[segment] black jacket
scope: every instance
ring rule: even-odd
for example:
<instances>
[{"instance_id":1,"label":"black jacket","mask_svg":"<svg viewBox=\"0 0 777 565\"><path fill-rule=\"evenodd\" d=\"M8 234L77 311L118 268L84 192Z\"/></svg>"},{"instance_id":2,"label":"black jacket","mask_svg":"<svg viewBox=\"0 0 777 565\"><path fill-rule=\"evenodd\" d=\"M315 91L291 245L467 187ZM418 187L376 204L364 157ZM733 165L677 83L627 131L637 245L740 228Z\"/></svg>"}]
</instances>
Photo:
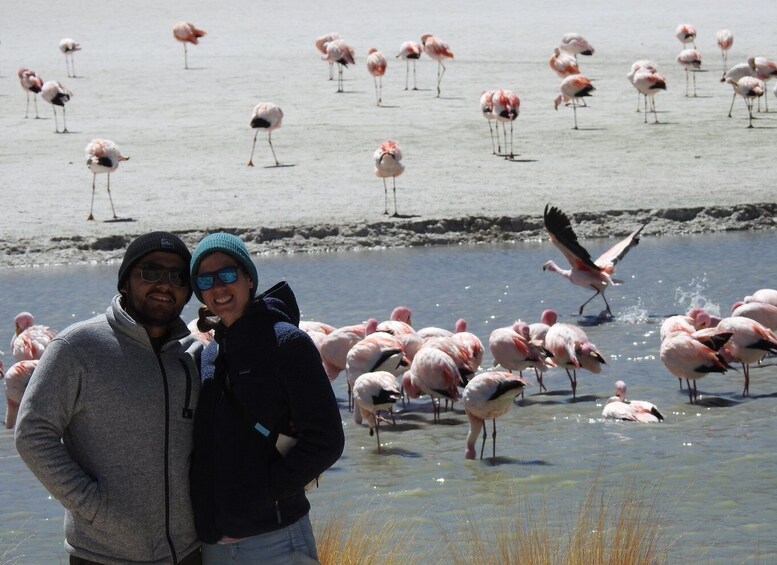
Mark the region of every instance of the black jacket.
<instances>
[{"instance_id":1,"label":"black jacket","mask_svg":"<svg viewBox=\"0 0 777 565\"><path fill-rule=\"evenodd\" d=\"M244 315L228 328L221 326L216 330L216 341L202 353L202 386L195 418L195 445L191 477L192 497L198 534L205 543L215 543L224 536L240 538L275 530L296 522L308 512L310 507L303 488L339 459L344 446L343 428L335 397L315 346L306 333L298 328L299 312L294 295L286 283L282 281L250 303ZM275 447L279 432L296 438L298 443L283 457Z\"/></svg>"}]
</instances>

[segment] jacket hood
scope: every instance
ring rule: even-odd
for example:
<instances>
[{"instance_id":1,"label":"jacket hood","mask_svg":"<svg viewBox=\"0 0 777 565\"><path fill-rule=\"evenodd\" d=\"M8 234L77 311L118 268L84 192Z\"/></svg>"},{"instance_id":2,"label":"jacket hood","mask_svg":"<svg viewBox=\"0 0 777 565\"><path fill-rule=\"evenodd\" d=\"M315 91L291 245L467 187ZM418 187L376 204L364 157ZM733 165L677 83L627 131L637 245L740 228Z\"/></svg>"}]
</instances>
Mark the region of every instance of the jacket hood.
<instances>
[{"instance_id":1,"label":"jacket hood","mask_svg":"<svg viewBox=\"0 0 777 565\"><path fill-rule=\"evenodd\" d=\"M294 294L287 282L281 281L259 295L255 302L263 301L269 311L278 317L296 326L299 326L300 318L299 308Z\"/></svg>"}]
</instances>

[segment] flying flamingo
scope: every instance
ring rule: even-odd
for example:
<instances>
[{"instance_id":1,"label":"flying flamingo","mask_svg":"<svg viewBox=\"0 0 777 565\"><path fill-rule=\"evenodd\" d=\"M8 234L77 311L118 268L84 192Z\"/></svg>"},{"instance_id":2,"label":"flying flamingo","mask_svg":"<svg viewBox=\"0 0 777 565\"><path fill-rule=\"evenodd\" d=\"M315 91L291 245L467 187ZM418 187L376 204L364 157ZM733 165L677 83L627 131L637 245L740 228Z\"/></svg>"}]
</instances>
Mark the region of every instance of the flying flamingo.
<instances>
[{"instance_id":1,"label":"flying flamingo","mask_svg":"<svg viewBox=\"0 0 777 565\"><path fill-rule=\"evenodd\" d=\"M562 52L558 47L554 48L554 53L549 60L549 67L562 79L572 75L580 74L580 72L575 57L567 52Z\"/></svg>"},{"instance_id":2,"label":"flying flamingo","mask_svg":"<svg viewBox=\"0 0 777 565\"><path fill-rule=\"evenodd\" d=\"M320 51L322 55L326 55L326 44L330 42L338 39L342 39L341 35L337 32L333 32L326 34L319 37L315 40L315 47ZM329 61L329 80L333 80L333 69L334 63L333 61Z\"/></svg>"},{"instance_id":3,"label":"flying flamingo","mask_svg":"<svg viewBox=\"0 0 777 565\"><path fill-rule=\"evenodd\" d=\"M680 42L685 46L689 44L693 46L693 49L696 49L695 43L695 39L697 34L696 29L692 25L688 24L680 24L676 29L675 35Z\"/></svg>"},{"instance_id":4,"label":"flying flamingo","mask_svg":"<svg viewBox=\"0 0 777 565\"><path fill-rule=\"evenodd\" d=\"M40 93L43 85L43 79L35 73L36 72L26 68L20 68L17 73L21 86L26 93L27 101L25 115L25 120L28 116L30 93L32 93L35 107L36 119L39 119L37 104L37 94Z\"/></svg>"},{"instance_id":5,"label":"flying flamingo","mask_svg":"<svg viewBox=\"0 0 777 565\"><path fill-rule=\"evenodd\" d=\"M56 335L56 331L48 326L35 324L34 316L28 312L21 312L14 317L15 332L10 345L12 355L16 361L40 359L45 349Z\"/></svg>"},{"instance_id":6,"label":"flying flamingo","mask_svg":"<svg viewBox=\"0 0 777 565\"><path fill-rule=\"evenodd\" d=\"M396 194L396 177L402 174L405 168L401 163L402 157L402 152L396 141L392 140L387 140L380 145L373 155L375 166L375 175L383 179L384 189L384 214L388 216L388 204L386 178L391 177L393 181L394 211L393 217L400 217L397 211Z\"/></svg>"},{"instance_id":7,"label":"flying flamingo","mask_svg":"<svg viewBox=\"0 0 777 565\"><path fill-rule=\"evenodd\" d=\"M76 78L76 75L74 67L74 53L79 50L81 50L81 46L71 38L64 38L59 43L59 50L65 55L68 78ZM71 72L71 67L72 69L72 75Z\"/></svg>"},{"instance_id":8,"label":"flying flamingo","mask_svg":"<svg viewBox=\"0 0 777 565\"><path fill-rule=\"evenodd\" d=\"M696 74L701 68L702 61L700 53L694 49L685 49L678 55L676 59L681 66L685 69L686 79L686 97L689 97L689 73L693 73L693 97L697 97L696 88Z\"/></svg>"},{"instance_id":9,"label":"flying flamingo","mask_svg":"<svg viewBox=\"0 0 777 565\"><path fill-rule=\"evenodd\" d=\"M766 89L764 81L754 76L745 76L733 84L734 89L736 94L741 95L746 104L749 115L749 129L754 127L752 123L753 115L752 116L753 101L766 93Z\"/></svg>"},{"instance_id":10,"label":"flying flamingo","mask_svg":"<svg viewBox=\"0 0 777 565\"><path fill-rule=\"evenodd\" d=\"M641 69L646 69L654 73L658 72L657 71L657 65L653 61L646 59L640 59L632 64L631 71L626 75L629 81L634 87L634 77L637 71ZM640 97L644 95L638 90L638 101L636 109L637 113L640 111L640 103L639 105Z\"/></svg>"},{"instance_id":11,"label":"flying flamingo","mask_svg":"<svg viewBox=\"0 0 777 565\"><path fill-rule=\"evenodd\" d=\"M373 76L376 93L377 105L380 106L382 101L382 78L386 71L387 62L383 54L375 48L370 48L368 52L367 63L368 72Z\"/></svg>"},{"instance_id":12,"label":"flying flamingo","mask_svg":"<svg viewBox=\"0 0 777 565\"><path fill-rule=\"evenodd\" d=\"M645 97L644 116L644 123L647 123L648 105L648 97L650 100L650 108L654 115L654 123L659 123L657 117L655 106L655 94L662 90L666 90L666 80L662 75L644 68L640 68L634 73L632 83L637 90Z\"/></svg>"},{"instance_id":13,"label":"flying flamingo","mask_svg":"<svg viewBox=\"0 0 777 565\"><path fill-rule=\"evenodd\" d=\"M742 364L744 377L743 397L749 395L750 365L754 363L760 363L767 353L777 354L777 335L772 331L755 320L739 316L732 316L721 320L716 329L723 332L733 332L731 338L726 342L721 351L724 359L728 362L738 362Z\"/></svg>"},{"instance_id":14,"label":"flying flamingo","mask_svg":"<svg viewBox=\"0 0 777 565\"><path fill-rule=\"evenodd\" d=\"M578 101L585 97L589 97L595 89L588 78L581 75L572 75L565 78L561 83L560 88L561 92L554 101L556 111L559 105L563 102L567 105L572 105L574 113L574 129L578 129L576 114L576 109L578 105Z\"/></svg>"},{"instance_id":15,"label":"flying flamingo","mask_svg":"<svg viewBox=\"0 0 777 565\"><path fill-rule=\"evenodd\" d=\"M579 315L582 315L584 307L600 293L605 303L607 314L612 318L612 313L604 293L609 286L620 284L621 281L612 278L617 263L627 254L630 249L639 243L640 234L646 224L641 226L615 245L603 253L597 260L593 261L589 253L578 241L577 237L572 228L569 218L559 209L548 204L545 208L544 215L544 225L550 236L550 240L564 255L570 263L571 268L567 270L562 269L552 260L546 262L542 270L551 270L569 279L573 284L594 290L595 294L580 306Z\"/></svg>"},{"instance_id":16,"label":"flying flamingo","mask_svg":"<svg viewBox=\"0 0 777 565\"><path fill-rule=\"evenodd\" d=\"M199 38L206 35L205 31L197 28L194 24L185 22L178 22L173 27L173 34L175 39L183 44L185 56L185 69L188 69L188 52L187 43L198 44Z\"/></svg>"},{"instance_id":17,"label":"flying flamingo","mask_svg":"<svg viewBox=\"0 0 777 565\"><path fill-rule=\"evenodd\" d=\"M337 63L338 67L338 87L337 92L340 93L344 92L343 85L343 70L350 64L355 64L354 52L353 48L342 39L336 39L325 44L326 53L321 58L332 63Z\"/></svg>"},{"instance_id":18,"label":"flying flamingo","mask_svg":"<svg viewBox=\"0 0 777 565\"><path fill-rule=\"evenodd\" d=\"M574 400L576 400L577 376L577 369L586 369L596 374L600 373L606 361L596 346L588 338L582 329L573 325L562 323L555 323L548 331L545 337L544 347L550 352L556 365L564 368L570 381Z\"/></svg>"},{"instance_id":19,"label":"flying flamingo","mask_svg":"<svg viewBox=\"0 0 777 565\"><path fill-rule=\"evenodd\" d=\"M68 133L66 125L66 120L65 105L73 95L71 91L66 88L60 83L56 81L48 81L41 86L41 97L52 105L55 118L55 133L59 133L56 108L58 106L62 107L63 119L63 131L60 133Z\"/></svg>"},{"instance_id":20,"label":"flying flamingo","mask_svg":"<svg viewBox=\"0 0 777 565\"><path fill-rule=\"evenodd\" d=\"M447 43L429 33L427 33L421 36L422 47L424 52L432 59L438 62L437 83L437 98L440 98L440 85L442 77L446 69L443 61L449 58L453 60L454 56Z\"/></svg>"},{"instance_id":21,"label":"flying flamingo","mask_svg":"<svg viewBox=\"0 0 777 565\"><path fill-rule=\"evenodd\" d=\"M503 138L505 141L505 159L514 159L513 144L513 123L517 118L519 114L520 100L517 94L512 91L500 89L494 93L492 100L493 107L492 111L497 122L502 124L503 130ZM509 154L508 152L505 123L510 122L511 133L510 137Z\"/></svg>"},{"instance_id":22,"label":"flying flamingo","mask_svg":"<svg viewBox=\"0 0 777 565\"><path fill-rule=\"evenodd\" d=\"M610 397L604 407L602 414L604 418L647 423L655 423L663 421L664 417L653 403L637 400L626 400L627 387L624 381L619 380L615 384L616 388L614 396Z\"/></svg>"},{"instance_id":23,"label":"flying flamingo","mask_svg":"<svg viewBox=\"0 0 777 565\"><path fill-rule=\"evenodd\" d=\"M482 461L487 434L485 420L492 419L492 458L495 458L495 443L497 434L495 420L509 411L513 405L515 397L522 392L529 383L521 377L504 372L494 371L488 371L475 376L466 386L462 395L464 407L469 421L469 430L466 442L465 459L474 459L476 454L475 443L482 429L483 433L480 454Z\"/></svg>"},{"instance_id":24,"label":"flying flamingo","mask_svg":"<svg viewBox=\"0 0 777 565\"><path fill-rule=\"evenodd\" d=\"M728 50L732 47L734 40L733 33L727 29L722 29L717 32L716 36L718 45L721 50L724 68L723 71L724 76L728 68L727 64Z\"/></svg>"},{"instance_id":25,"label":"flying flamingo","mask_svg":"<svg viewBox=\"0 0 777 565\"><path fill-rule=\"evenodd\" d=\"M732 335L732 332L721 332L709 333L705 330L701 330L702 333L696 332L690 334L683 331L678 331L667 335L661 343L660 350L660 359L670 373L680 379L685 378L688 383L689 400L691 404L697 403L698 397L696 381L712 372L723 373L731 368L718 352Z\"/></svg>"},{"instance_id":26,"label":"flying flamingo","mask_svg":"<svg viewBox=\"0 0 777 565\"><path fill-rule=\"evenodd\" d=\"M737 82L744 77L755 76L756 70L754 57L750 57L747 61L736 64L726 71L720 81L721 82L725 82L735 87ZM731 119L734 104L737 94L736 87L734 90L728 116Z\"/></svg>"},{"instance_id":27,"label":"flying flamingo","mask_svg":"<svg viewBox=\"0 0 777 565\"><path fill-rule=\"evenodd\" d=\"M381 418L378 414L379 411L391 411L393 406L402 396L397 384L395 376L389 372L383 371L376 371L362 374L356 380L353 386L353 394L355 407L354 414L355 421L359 414L357 424L361 423L363 417L368 421L370 437L374 432L377 437L378 453L382 452L379 434L379 429Z\"/></svg>"},{"instance_id":28,"label":"flying flamingo","mask_svg":"<svg viewBox=\"0 0 777 565\"><path fill-rule=\"evenodd\" d=\"M85 152L87 159L87 166L93 173L92 195L90 207L90 212L87 220L94 220L93 213L93 205L95 189L96 174L107 173L107 190L113 214L113 218L117 219L112 199L110 188L110 175L117 170L120 162L130 159L122 155L115 143L109 140L96 138L91 141L85 148Z\"/></svg>"},{"instance_id":29,"label":"flying flamingo","mask_svg":"<svg viewBox=\"0 0 777 565\"><path fill-rule=\"evenodd\" d=\"M559 48L563 51L570 53L576 58L578 54L586 56L590 56L594 54L595 50L588 41L583 38L579 33L567 33L560 39Z\"/></svg>"},{"instance_id":30,"label":"flying flamingo","mask_svg":"<svg viewBox=\"0 0 777 565\"><path fill-rule=\"evenodd\" d=\"M265 129L268 133L268 142L272 152L276 167L280 166L275 153L271 140L271 132L281 126L282 119L284 115L281 108L272 103L267 102L257 103L253 110L250 124L256 131L253 141L251 155L247 166L253 166L253 156L257 137L259 129Z\"/></svg>"},{"instance_id":31,"label":"flying flamingo","mask_svg":"<svg viewBox=\"0 0 777 565\"><path fill-rule=\"evenodd\" d=\"M12 429L15 425L21 400L31 377L38 363L38 360L24 360L16 363L10 367L5 375L4 382L5 393L7 404L5 424L6 429Z\"/></svg>"},{"instance_id":32,"label":"flying flamingo","mask_svg":"<svg viewBox=\"0 0 777 565\"><path fill-rule=\"evenodd\" d=\"M416 61L420 58L422 51L422 45L413 41L406 41L401 45L400 50L396 57L401 58L406 61L406 81L405 90L408 90L408 85L410 61L413 63L413 69L414 83L413 90L418 90L416 83Z\"/></svg>"},{"instance_id":33,"label":"flying flamingo","mask_svg":"<svg viewBox=\"0 0 777 565\"><path fill-rule=\"evenodd\" d=\"M499 142L498 127L496 127L496 147L494 143L494 128L492 128L491 123L496 117L493 111L493 98L495 91L489 90L482 93L480 100L481 113L488 122L492 145L492 154L496 155L501 154L501 147Z\"/></svg>"}]
</instances>

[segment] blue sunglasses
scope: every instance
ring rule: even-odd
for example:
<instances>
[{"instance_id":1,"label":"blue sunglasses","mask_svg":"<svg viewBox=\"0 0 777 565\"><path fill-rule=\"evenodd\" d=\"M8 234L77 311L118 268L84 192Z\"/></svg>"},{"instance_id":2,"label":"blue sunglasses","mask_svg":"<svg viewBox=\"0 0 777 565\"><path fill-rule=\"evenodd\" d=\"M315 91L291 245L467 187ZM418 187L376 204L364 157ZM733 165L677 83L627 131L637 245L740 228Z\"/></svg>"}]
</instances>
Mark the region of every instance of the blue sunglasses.
<instances>
[{"instance_id":1,"label":"blue sunglasses","mask_svg":"<svg viewBox=\"0 0 777 565\"><path fill-rule=\"evenodd\" d=\"M215 272L203 273L196 276L194 280L196 287L201 291L205 291L211 289L215 284L217 278L224 284L231 284L237 281L238 277L238 266L227 266Z\"/></svg>"}]
</instances>

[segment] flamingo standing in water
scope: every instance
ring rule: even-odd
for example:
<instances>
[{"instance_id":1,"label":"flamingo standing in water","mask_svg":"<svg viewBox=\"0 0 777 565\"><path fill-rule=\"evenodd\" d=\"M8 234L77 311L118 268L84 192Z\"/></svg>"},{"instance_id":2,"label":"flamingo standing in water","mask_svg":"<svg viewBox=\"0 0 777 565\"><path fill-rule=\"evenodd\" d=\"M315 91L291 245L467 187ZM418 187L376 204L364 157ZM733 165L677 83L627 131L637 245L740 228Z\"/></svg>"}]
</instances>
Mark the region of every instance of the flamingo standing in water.
<instances>
[{"instance_id":1,"label":"flamingo standing in water","mask_svg":"<svg viewBox=\"0 0 777 565\"><path fill-rule=\"evenodd\" d=\"M549 328L545 338L544 346L552 355L553 361L560 367L564 367L570 381L574 400L576 400L577 374L577 369L585 369L596 374L600 373L606 361L596 346L588 338L582 329L573 325L562 323L556 323Z\"/></svg>"},{"instance_id":2,"label":"flamingo standing in water","mask_svg":"<svg viewBox=\"0 0 777 565\"><path fill-rule=\"evenodd\" d=\"M733 88L742 77L755 76L755 57L750 57L747 61L736 64L726 71L720 81L731 84ZM734 104L737 94L736 87L734 90L728 116L731 119Z\"/></svg>"},{"instance_id":3,"label":"flamingo standing in water","mask_svg":"<svg viewBox=\"0 0 777 565\"><path fill-rule=\"evenodd\" d=\"M437 83L437 99L441 94L440 85L442 77L446 69L443 61L448 58L453 59L454 55L447 43L432 35L427 33L421 36L422 47L424 52L432 59L438 62Z\"/></svg>"},{"instance_id":4,"label":"flamingo standing in water","mask_svg":"<svg viewBox=\"0 0 777 565\"><path fill-rule=\"evenodd\" d=\"M644 123L647 123L648 105L648 97L650 102L650 108L654 116L654 123L659 123L657 117L655 106L655 94L666 89L666 80L664 76L657 73L646 68L640 68L634 73L632 83L639 93L643 94L645 99L644 114Z\"/></svg>"},{"instance_id":5,"label":"flamingo standing in water","mask_svg":"<svg viewBox=\"0 0 777 565\"><path fill-rule=\"evenodd\" d=\"M414 85L412 90L418 90L416 83L416 61L420 58L422 51L422 45L413 41L406 41L401 45L400 50L396 57L401 58L406 61L406 81L405 90L408 90L409 69L411 60L413 64Z\"/></svg>"},{"instance_id":6,"label":"flamingo standing in water","mask_svg":"<svg viewBox=\"0 0 777 565\"><path fill-rule=\"evenodd\" d=\"M766 92L765 85L769 80L777 75L777 63L765 57L754 57L753 61L755 72L753 75L764 82L764 93ZM768 112L768 97L764 97L765 107L765 111ZM760 97L759 100L759 107L758 111L760 112Z\"/></svg>"},{"instance_id":7,"label":"flamingo standing in water","mask_svg":"<svg viewBox=\"0 0 777 565\"><path fill-rule=\"evenodd\" d=\"M34 316L30 313L25 311L18 314L14 317L15 331L10 343L11 353L16 361L31 360L40 359L45 349L56 335L56 330L44 325L35 324Z\"/></svg>"},{"instance_id":8,"label":"flamingo standing in water","mask_svg":"<svg viewBox=\"0 0 777 565\"><path fill-rule=\"evenodd\" d=\"M253 156L257 137L259 129L265 129L268 133L268 141L275 163L275 167L280 166L275 153L271 140L271 132L281 126L282 119L284 115L281 108L272 103L267 102L257 103L253 110L250 124L256 131L253 141L251 155L247 166L253 166Z\"/></svg>"},{"instance_id":9,"label":"flamingo standing in water","mask_svg":"<svg viewBox=\"0 0 777 565\"><path fill-rule=\"evenodd\" d=\"M316 48L320 51L322 55L326 55L326 44L330 42L338 39L342 39L341 35L337 32L333 32L320 36L315 40L315 44ZM333 69L334 63L333 61L329 61L329 80L333 80Z\"/></svg>"},{"instance_id":10,"label":"flamingo standing in water","mask_svg":"<svg viewBox=\"0 0 777 565\"><path fill-rule=\"evenodd\" d=\"M56 81L48 81L41 86L41 97L52 105L55 118L55 133L59 133L56 108L58 106L62 107L63 119L63 129L61 133L68 133L66 121L65 105L73 95L71 91L66 88L60 83Z\"/></svg>"},{"instance_id":11,"label":"flamingo standing in water","mask_svg":"<svg viewBox=\"0 0 777 565\"><path fill-rule=\"evenodd\" d=\"M578 101L585 97L589 97L595 89L588 78L581 75L572 75L565 78L562 82L560 88L561 91L553 102L557 111L562 102L573 107L574 115L574 129L578 129L576 114L576 109L578 105Z\"/></svg>"},{"instance_id":12,"label":"flamingo standing in water","mask_svg":"<svg viewBox=\"0 0 777 565\"><path fill-rule=\"evenodd\" d=\"M422 394L428 394L432 399L434 422L438 424L440 411L439 398L454 401L460 399L460 394L457 388L460 382L460 372L455 362L448 354L441 350L433 347L422 347L413 359L410 370L403 375L403 386L404 390L410 398L417 398Z\"/></svg>"},{"instance_id":13,"label":"flamingo standing in water","mask_svg":"<svg viewBox=\"0 0 777 565\"><path fill-rule=\"evenodd\" d=\"M342 39L336 39L325 44L326 53L321 58L328 61L332 64L337 62L338 68L338 87L337 92L340 93L344 92L343 85L343 70L350 64L355 64L354 49Z\"/></svg>"},{"instance_id":14,"label":"flamingo standing in water","mask_svg":"<svg viewBox=\"0 0 777 565\"><path fill-rule=\"evenodd\" d=\"M576 285L594 290L595 294L580 306L579 315L582 315L584 307L600 293L605 303L607 314L612 318L612 313L604 293L607 288L622 282L612 278L617 263L627 254L630 249L639 243L640 234L646 224L641 226L615 245L603 253L597 260L593 261L589 253L579 242L568 217L559 209L548 204L545 208L544 215L544 225L550 236L550 240L564 255L570 263L571 268L567 270L562 269L552 260L546 262L542 270L550 270L568 278L570 282Z\"/></svg>"},{"instance_id":15,"label":"flamingo standing in water","mask_svg":"<svg viewBox=\"0 0 777 565\"><path fill-rule=\"evenodd\" d=\"M113 214L113 218L117 219L112 199L110 188L110 175L117 170L120 162L130 159L122 155L115 143L109 140L96 138L91 141L85 148L85 152L87 159L87 166L93 173L92 195L89 215L87 220L94 220L93 213L93 207L95 188L96 174L107 173L107 190Z\"/></svg>"},{"instance_id":16,"label":"flamingo standing in water","mask_svg":"<svg viewBox=\"0 0 777 565\"><path fill-rule=\"evenodd\" d=\"M727 64L728 51L732 47L734 40L733 33L727 29L721 29L716 33L717 43L721 51L723 62L723 73L724 77L728 69Z\"/></svg>"},{"instance_id":17,"label":"flamingo standing in water","mask_svg":"<svg viewBox=\"0 0 777 565\"><path fill-rule=\"evenodd\" d=\"M563 51L570 53L576 58L578 54L586 56L590 56L594 54L595 51L592 45L579 34L577 33L567 33L560 39L559 48Z\"/></svg>"},{"instance_id":18,"label":"flamingo standing in water","mask_svg":"<svg viewBox=\"0 0 777 565\"><path fill-rule=\"evenodd\" d=\"M762 303L771 304L777 307L777 289L764 288L756 291L751 295L745 296L744 301L746 303Z\"/></svg>"},{"instance_id":19,"label":"flamingo standing in water","mask_svg":"<svg viewBox=\"0 0 777 565\"><path fill-rule=\"evenodd\" d=\"M519 114L520 100L517 94L509 90L500 89L494 93L492 100L492 111L497 122L502 124L503 130L503 138L505 141L505 159L514 159L513 142L513 123L517 118ZM510 123L510 136L509 153L508 150L505 123Z\"/></svg>"},{"instance_id":20,"label":"flamingo standing in water","mask_svg":"<svg viewBox=\"0 0 777 565\"><path fill-rule=\"evenodd\" d=\"M206 35L205 31L197 28L194 24L185 22L178 22L173 27L173 34L175 39L183 44L185 56L185 69L188 69L188 52L187 43L198 44L199 38Z\"/></svg>"},{"instance_id":21,"label":"flamingo standing in water","mask_svg":"<svg viewBox=\"0 0 777 565\"><path fill-rule=\"evenodd\" d=\"M35 107L36 119L39 119L37 104L37 94L40 93L43 85L43 79L35 73L36 72L26 68L20 68L17 73L21 86L26 93L27 100L25 114L25 119L28 118L30 93L32 93Z\"/></svg>"},{"instance_id":22,"label":"flamingo standing in water","mask_svg":"<svg viewBox=\"0 0 777 565\"><path fill-rule=\"evenodd\" d=\"M777 335L772 331L754 319L738 316L731 316L721 320L716 328L719 331L732 333L731 337L724 345L721 352L727 362L738 362L742 364L744 377L743 397L749 395L750 365L754 363L760 363L767 353L777 354Z\"/></svg>"},{"instance_id":23,"label":"flamingo standing in water","mask_svg":"<svg viewBox=\"0 0 777 565\"><path fill-rule=\"evenodd\" d=\"M558 47L554 48L554 53L549 60L549 67L562 79L572 75L581 74L575 57L567 52L562 52Z\"/></svg>"},{"instance_id":24,"label":"flamingo standing in water","mask_svg":"<svg viewBox=\"0 0 777 565\"><path fill-rule=\"evenodd\" d=\"M491 121L495 121L496 117L493 111L493 97L496 91L489 90L483 92L480 99L480 103L481 113L487 121L489 126L490 134L492 145L492 154L496 155L501 154L501 146L499 141L498 128L496 126L496 146L494 143L494 129L491 125Z\"/></svg>"},{"instance_id":25,"label":"flamingo standing in water","mask_svg":"<svg viewBox=\"0 0 777 565\"><path fill-rule=\"evenodd\" d=\"M693 404L698 402L698 395L696 381L712 372L724 373L731 368L718 351L733 334L729 332L723 332L707 333L707 329L689 334L684 331L677 331L668 335L662 340L660 348L660 359L669 372L679 379L685 378L688 383L689 402Z\"/></svg>"},{"instance_id":26,"label":"flamingo standing in water","mask_svg":"<svg viewBox=\"0 0 777 565\"><path fill-rule=\"evenodd\" d=\"M616 388L615 395L609 398L602 412L604 418L647 423L655 423L663 421L664 417L653 403L637 400L626 400L627 387L624 381L619 380L615 384Z\"/></svg>"},{"instance_id":27,"label":"flamingo standing in water","mask_svg":"<svg viewBox=\"0 0 777 565\"><path fill-rule=\"evenodd\" d=\"M695 27L689 24L680 24L676 29L675 34L677 38L684 46L688 45L692 45L693 49L696 49L695 43L695 39L697 34Z\"/></svg>"},{"instance_id":28,"label":"flamingo standing in water","mask_svg":"<svg viewBox=\"0 0 777 565\"><path fill-rule=\"evenodd\" d=\"M76 78L76 75L74 67L74 53L79 50L81 50L81 46L71 38L64 38L59 43L59 49L64 55L66 60L67 74L69 78ZM71 67L72 69L72 75L71 72Z\"/></svg>"},{"instance_id":29,"label":"flamingo standing in water","mask_svg":"<svg viewBox=\"0 0 777 565\"><path fill-rule=\"evenodd\" d=\"M689 97L689 81L690 83L689 73L693 74L693 97L697 97L696 88L696 74L701 68L702 61L700 53L694 49L685 49L678 55L676 59L681 66L685 69L686 79L686 97Z\"/></svg>"},{"instance_id":30,"label":"flamingo standing in water","mask_svg":"<svg viewBox=\"0 0 777 565\"><path fill-rule=\"evenodd\" d=\"M744 100L748 110L749 116L749 129L754 127L752 123L753 115L752 111L754 99L760 99L766 92L765 82L754 76L746 76L733 83L734 90L736 94L740 95Z\"/></svg>"},{"instance_id":31,"label":"flamingo standing in water","mask_svg":"<svg viewBox=\"0 0 777 565\"><path fill-rule=\"evenodd\" d=\"M402 398L395 376L389 372L383 371L376 371L362 374L356 380L353 386L354 410L355 423L360 424L363 418L367 419L369 427L369 435L373 436L373 430L377 437L378 453L381 453L381 446L379 432L381 418L378 414L379 411L391 411L395 403Z\"/></svg>"},{"instance_id":32,"label":"flamingo standing in water","mask_svg":"<svg viewBox=\"0 0 777 565\"><path fill-rule=\"evenodd\" d=\"M480 454L482 461L487 434L485 420L492 419L492 458L495 458L495 443L497 434L495 420L510 410L514 403L514 399L530 384L521 377L504 372L494 371L488 371L475 376L467 385L464 390L462 396L464 407L469 420L469 430L466 442L465 459L474 459L476 454L475 443L482 429L483 433Z\"/></svg>"},{"instance_id":33,"label":"flamingo standing in water","mask_svg":"<svg viewBox=\"0 0 777 565\"><path fill-rule=\"evenodd\" d=\"M367 68L369 73L373 76L375 89L376 93L377 105L380 106L382 101L382 78L386 71L387 62L383 54L375 48L370 48L368 53L367 62Z\"/></svg>"},{"instance_id":34,"label":"flamingo standing in water","mask_svg":"<svg viewBox=\"0 0 777 565\"><path fill-rule=\"evenodd\" d=\"M402 157L402 152L396 141L392 140L387 140L380 145L373 155L375 167L375 175L383 179L384 189L384 214L388 216L388 204L386 178L391 177L393 181L394 209L393 217L398 217L396 197L396 177L402 174L405 168L401 163Z\"/></svg>"},{"instance_id":35,"label":"flamingo standing in water","mask_svg":"<svg viewBox=\"0 0 777 565\"><path fill-rule=\"evenodd\" d=\"M21 400L31 377L38 363L38 360L24 360L16 363L10 367L5 375L4 382L4 386L7 405L5 423L6 429L12 429L15 425Z\"/></svg>"},{"instance_id":36,"label":"flamingo standing in water","mask_svg":"<svg viewBox=\"0 0 777 565\"><path fill-rule=\"evenodd\" d=\"M646 69L654 73L658 72L657 71L657 65L653 61L646 59L641 59L633 63L630 71L627 75L629 82L636 88L634 84L634 77L637 72L641 69ZM640 110L640 103L639 105L640 97L644 95L638 90L638 101L636 109L638 113Z\"/></svg>"}]
</instances>

